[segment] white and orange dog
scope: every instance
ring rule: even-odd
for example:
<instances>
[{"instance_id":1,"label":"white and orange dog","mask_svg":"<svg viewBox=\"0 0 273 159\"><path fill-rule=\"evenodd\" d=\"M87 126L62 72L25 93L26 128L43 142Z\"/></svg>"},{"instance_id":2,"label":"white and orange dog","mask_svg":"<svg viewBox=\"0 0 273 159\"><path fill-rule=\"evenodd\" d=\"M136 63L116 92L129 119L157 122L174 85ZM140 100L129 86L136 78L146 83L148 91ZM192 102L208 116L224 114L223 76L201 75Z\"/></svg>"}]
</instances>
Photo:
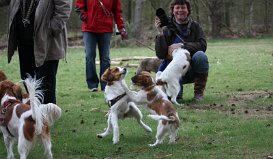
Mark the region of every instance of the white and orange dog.
<instances>
[{"instance_id":1,"label":"white and orange dog","mask_svg":"<svg viewBox=\"0 0 273 159\"><path fill-rule=\"evenodd\" d=\"M42 81L29 78L28 77L25 81L29 94L30 105L22 103L18 98L23 95L20 87L9 80L5 80L0 82L0 99L1 103L0 108L1 113L0 118L0 128L3 134L4 138L5 145L7 150L7 159L14 159L13 146L16 139L18 139L18 151L21 159L26 159L30 150L34 143L37 138L41 139L45 149L45 153L48 159L52 159L51 145L51 141L50 137L49 128L61 115L61 109L56 105L51 103L47 104L41 104L40 99L43 99L42 90L38 90Z\"/></svg>"},{"instance_id":2,"label":"white and orange dog","mask_svg":"<svg viewBox=\"0 0 273 159\"><path fill-rule=\"evenodd\" d=\"M164 92L157 86L153 78L149 72L143 71L138 74L132 77L132 83L141 89L137 92L129 90L124 80L122 84L122 85L130 99L131 100L139 104L145 104L152 114L148 116L152 118L152 119L157 120L159 121L157 129L156 137L156 141L154 144L150 144L148 145L152 147L162 143L164 139L165 135L169 133L169 143L175 143L176 138L180 122L178 115L178 114L172 106L172 104L168 99L168 98Z\"/></svg>"},{"instance_id":3,"label":"white and orange dog","mask_svg":"<svg viewBox=\"0 0 273 159\"><path fill-rule=\"evenodd\" d=\"M157 72L156 77L156 83L163 86L163 90L171 100L173 103L179 105L179 104L176 100L180 90L180 86L179 81L187 72L190 66L190 64L189 60L190 54L186 49L178 48L179 49L175 49L172 53L172 60L170 63L163 72L159 71Z\"/></svg>"},{"instance_id":4,"label":"white and orange dog","mask_svg":"<svg viewBox=\"0 0 273 159\"><path fill-rule=\"evenodd\" d=\"M102 138L108 135L113 131L113 144L117 144L119 141L119 132L118 119L123 119L129 117L134 117L137 121L147 132L151 132L152 130L150 127L143 123L142 118L142 113L133 101L132 103L125 91L121 85L127 72L125 68L118 67L114 67L112 68L108 68L103 74L101 78L103 80L107 82L107 84L105 88L105 97L108 102L110 108L108 116L108 126L104 132L100 134L97 134L97 137Z\"/></svg>"}]
</instances>

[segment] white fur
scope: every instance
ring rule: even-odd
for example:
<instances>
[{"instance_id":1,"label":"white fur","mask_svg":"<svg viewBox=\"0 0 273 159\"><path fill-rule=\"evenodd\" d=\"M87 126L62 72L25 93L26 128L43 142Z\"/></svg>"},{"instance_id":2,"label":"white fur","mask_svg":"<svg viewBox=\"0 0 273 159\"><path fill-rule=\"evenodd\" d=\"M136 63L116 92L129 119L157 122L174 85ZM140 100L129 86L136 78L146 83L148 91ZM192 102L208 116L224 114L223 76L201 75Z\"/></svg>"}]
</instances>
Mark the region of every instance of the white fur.
<instances>
[{"instance_id":1,"label":"white fur","mask_svg":"<svg viewBox=\"0 0 273 159\"><path fill-rule=\"evenodd\" d=\"M124 114L128 115L125 117L134 117L141 126L148 132L152 132L152 129L148 126L142 121L142 114L141 112L134 102L130 102L130 101L127 95L126 95L118 101L112 106L111 106L108 117L108 126L104 132L100 134L97 134L97 137L102 138L108 135L113 131L113 144L117 144L119 141L119 132L118 119L124 119ZM120 72L123 74L120 80L118 81L114 81L113 85L106 85L105 90L105 98L109 101L115 98L120 95L125 93L125 91L121 85L121 84L126 73L125 69L119 67Z\"/></svg>"},{"instance_id":2,"label":"white fur","mask_svg":"<svg viewBox=\"0 0 273 159\"><path fill-rule=\"evenodd\" d=\"M41 84L41 80L37 80L34 78L27 78L25 81L25 83L27 87L29 94L30 104L32 112L31 116L35 121L36 123L35 132L37 135L41 134L43 126L43 114L40 108L41 104L41 100L43 99L43 94L41 90L38 90Z\"/></svg>"},{"instance_id":3,"label":"white fur","mask_svg":"<svg viewBox=\"0 0 273 159\"><path fill-rule=\"evenodd\" d=\"M164 120L170 121L174 120L164 115L154 115L151 114L147 116L154 120Z\"/></svg>"},{"instance_id":4,"label":"white fur","mask_svg":"<svg viewBox=\"0 0 273 159\"><path fill-rule=\"evenodd\" d=\"M61 117L61 109L56 105L51 103L47 104L41 104L39 99L43 99L42 91L37 89L40 87L41 81L39 80L33 79L29 77L26 80L27 87L29 92L29 97L31 109L25 112L23 112L19 119L16 114L16 110L19 105L24 103L20 103L15 105L12 113L12 117L7 126L10 132L7 131L6 127L0 126L2 132L4 137L4 141L6 146L7 152L7 159L14 159L13 149L13 145L17 138L18 140L18 152L20 156L20 159L26 159L31 148L34 144L34 142L38 137L42 140L47 158L52 159L51 144L50 135L45 133L43 129L44 127L44 123L49 123L49 125L52 125L54 121ZM31 117L36 121L35 128L35 135L32 141L27 140L24 135L23 128L25 124L25 119ZM2 107L4 102L15 98L5 95L1 100L1 105ZM13 135L11 137L10 133Z\"/></svg>"},{"instance_id":5,"label":"white fur","mask_svg":"<svg viewBox=\"0 0 273 159\"><path fill-rule=\"evenodd\" d=\"M156 75L156 81L158 81L160 79L168 84L164 85L163 86L163 90L167 95L167 96L171 98L171 101L175 104L179 105L176 99L178 95L180 90L180 86L179 81L187 72L189 68L190 64L187 58L186 54L190 54L189 53L186 49L178 48L179 49L175 49L172 53L173 58L172 60L163 72L162 71L158 71Z\"/></svg>"}]
</instances>

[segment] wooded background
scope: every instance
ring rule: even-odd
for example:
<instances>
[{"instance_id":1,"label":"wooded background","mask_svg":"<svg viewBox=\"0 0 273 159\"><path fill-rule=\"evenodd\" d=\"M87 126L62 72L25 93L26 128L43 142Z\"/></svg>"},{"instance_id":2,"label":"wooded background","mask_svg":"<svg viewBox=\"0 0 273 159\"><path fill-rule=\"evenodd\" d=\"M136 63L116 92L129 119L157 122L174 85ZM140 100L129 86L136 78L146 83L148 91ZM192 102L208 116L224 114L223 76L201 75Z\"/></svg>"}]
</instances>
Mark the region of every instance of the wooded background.
<instances>
[{"instance_id":1,"label":"wooded background","mask_svg":"<svg viewBox=\"0 0 273 159\"><path fill-rule=\"evenodd\" d=\"M225 38L248 37L252 37L266 35L271 35L273 32L272 25L273 27L273 0L190 0L192 8L192 18L201 24L208 38ZM156 34L156 30L154 26L155 10L160 7L165 9L166 13L169 13L169 4L172 0L121 0L123 9L123 14L126 24L126 29L129 33L129 38L139 40L145 43L151 41ZM75 12L74 7L75 0L73 0L73 10L71 14L71 17L68 23L69 37L81 37L81 22ZM7 23L8 7L2 7L0 13L0 35L1 39L6 39ZM7 41L5 40L1 40L1 45ZM120 44L116 41L116 45Z\"/></svg>"}]
</instances>

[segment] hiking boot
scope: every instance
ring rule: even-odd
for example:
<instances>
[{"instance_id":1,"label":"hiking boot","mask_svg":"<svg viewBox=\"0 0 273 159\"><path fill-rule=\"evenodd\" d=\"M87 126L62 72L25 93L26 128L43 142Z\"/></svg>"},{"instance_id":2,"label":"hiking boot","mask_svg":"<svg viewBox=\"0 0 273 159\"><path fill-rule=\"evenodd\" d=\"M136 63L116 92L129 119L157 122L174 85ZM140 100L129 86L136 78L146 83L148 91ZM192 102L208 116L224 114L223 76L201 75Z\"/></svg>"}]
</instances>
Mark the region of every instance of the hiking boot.
<instances>
[{"instance_id":1,"label":"hiking boot","mask_svg":"<svg viewBox=\"0 0 273 159\"><path fill-rule=\"evenodd\" d=\"M206 85L207 81L208 73L204 73L206 74L199 74L195 76L194 81L194 96L193 101L199 102L204 100L204 92Z\"/></svg>"}]
</instances>

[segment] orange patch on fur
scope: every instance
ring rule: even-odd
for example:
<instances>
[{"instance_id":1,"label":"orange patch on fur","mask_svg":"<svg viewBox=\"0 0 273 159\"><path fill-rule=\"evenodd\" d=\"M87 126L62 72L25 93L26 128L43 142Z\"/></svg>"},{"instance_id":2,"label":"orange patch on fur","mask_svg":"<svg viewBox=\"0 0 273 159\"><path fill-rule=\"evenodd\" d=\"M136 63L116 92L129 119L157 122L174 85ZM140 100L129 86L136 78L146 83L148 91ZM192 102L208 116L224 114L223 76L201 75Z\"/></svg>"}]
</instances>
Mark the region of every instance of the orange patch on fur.
<instances>
[{"instance_id":1,"label":"orange patch on fur","mask_svg":"<svg viewBox=\"0 0 273 159\"><path fill-rule=\"evenodd\" d=\"M19 100L21 101L22 99L22 90L20 86L15 84L12 82L8 80L6 80L1 82L0 83L0 99L2 99L5 94L7 94L14 97Z\"/></svg>"},{"instance_id":2,"label":"orange patch on fur","mask_svg":"<svg viewBox=\"0 0 273 159\"><path fill-rule=\"evenodd\" d=\"M113 83L113 81L118 81L120 79L121 75L120 71L118 67L116 67L110 68L109 66L109 68L105 70L106 71L102 74L101 78L102 80L107 82L107 85L112 85Z\"/></svg>"},{"instance_id":3,"label":"orange patch on fur","mask_svg":"<svg viewBox=\"0 0 273 159\"><path fill-rule=\"evenodd\" d=\"M8 80L7 79L7 77L4 72L0 70L0 81Z\"/></svg>"},{"instance_id":4,"label":"orange patch on fur","mask_svg":"<svg viewBox=\"0 0 273 159\"><path fill-rule=\"evenodd\" d=\"M33 117L29 117L25 119L25 123L23 127L23 131L25 138L29 141L33 141L35 133L35 121L31 118Z\"/></svg>"}]
</instances>

